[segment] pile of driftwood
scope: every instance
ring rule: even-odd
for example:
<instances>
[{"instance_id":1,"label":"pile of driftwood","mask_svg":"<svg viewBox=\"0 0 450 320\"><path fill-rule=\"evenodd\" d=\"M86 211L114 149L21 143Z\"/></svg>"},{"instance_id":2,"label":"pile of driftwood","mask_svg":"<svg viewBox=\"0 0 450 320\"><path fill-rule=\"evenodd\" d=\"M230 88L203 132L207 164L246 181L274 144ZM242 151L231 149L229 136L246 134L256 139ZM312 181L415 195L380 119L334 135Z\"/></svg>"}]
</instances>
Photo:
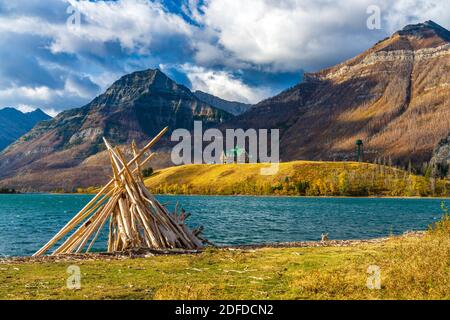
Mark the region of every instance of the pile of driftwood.
<instances>
[{"instance_id":1,"label":"pile of driftwood","mask_svg":"<svg viewBox=\"0 0 450 320\"><path fill-rule=\"evenodd\" d=\"M172 214L161 204L155 198L145 187L141 173L141 169L155 154L150 154L145 160L141 161L146 152L167 132L168 128L166 128L160 133L139 152L134 142L132 145L133 159L128 162L119 148L114 148L104 139L110 157L114 178L76 215L43 247L32 256L41 256L60 240L72 231L75 230L53 253L52 255L88 252L91 250L105 224L109 224L108 252L114 252L144 248L153 249L179 249L194 250L202 248L206 240L201 237L202 228L191 230L185 224L186 215L184 211L178 212L178 206Z\"/></svg>"}]
</instances>

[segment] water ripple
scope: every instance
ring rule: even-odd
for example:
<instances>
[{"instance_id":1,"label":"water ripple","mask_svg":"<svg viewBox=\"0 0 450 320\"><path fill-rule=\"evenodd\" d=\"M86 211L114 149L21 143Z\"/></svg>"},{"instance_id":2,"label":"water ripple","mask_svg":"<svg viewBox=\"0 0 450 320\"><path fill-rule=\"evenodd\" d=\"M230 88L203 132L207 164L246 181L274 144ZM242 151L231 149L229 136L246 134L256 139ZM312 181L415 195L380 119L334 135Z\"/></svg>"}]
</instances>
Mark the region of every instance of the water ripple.
<instances>
[{"instance_id":1,"label":"water ripple","mask_svg":"<svg viewBox=\"0 0 450 320\"><path fill-rule=\"evenodd\" d=\"M178 201L185 210L193 214L188 223L192 226L204 225L206 238L219 245L229 245L258 243L319 240L321 233L328 232L331 239L354 239L386 236L392 233L397 234L410 230L426 229L428 225L440 216L440 199L378 199L320 198L254 197L158 196L162 203L169 202L172 209ZM0 195L0 255L6 256L31 255L44 244L79 210L93 197L88 195L65 195L25 194L23 195ZM106 229L96 245L96 250L103 250L107 234Z\"/></svg>"}]
</instances>

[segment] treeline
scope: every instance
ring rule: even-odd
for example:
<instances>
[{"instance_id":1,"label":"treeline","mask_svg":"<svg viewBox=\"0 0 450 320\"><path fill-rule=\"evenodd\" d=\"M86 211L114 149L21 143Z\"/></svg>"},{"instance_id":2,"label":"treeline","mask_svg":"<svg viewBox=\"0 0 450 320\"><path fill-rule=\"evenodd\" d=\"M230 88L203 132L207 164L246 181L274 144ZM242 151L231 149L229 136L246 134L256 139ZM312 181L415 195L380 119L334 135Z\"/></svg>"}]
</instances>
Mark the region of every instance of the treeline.
<instances>
[{"instance_id":1,"label":"treeline","mask_svg":"<svg viewBox=\"0 0 450 320\"><path fill-rule=\"evenodd\" d=\"M19 192L14 189L8 188L0 188L0 194L18 194Z\"/></svg>"},{"instance_id":2,"label":"treeline","mask_svg":"<svg viewBox=\"0 0 450 320\"><path fill-rule=\"evenodd\" d=\"M362 164L358 167L350 166L339 169L321 172L317 172L317 177L306 176L296 173L283 177L278 177L272 181L257 180L253 178L231 184L223 185L216 183L207 185L185 184L164 184L151 188L152 192L159 194L193 194L216 195L274 195L297 196L374 196L441 197L450 196L450 181L431 176L420 176L413 174L411 170L402 170L381 164Z\"/></svg>"},{"instance_id":3,"label":"treeline","mask_svg":"<svg viewBox=\"0 0 450 320\"><path fill-rule=\"evenodd\" d=\"M391 157L385 157L381 158L376 158L373 163L373 165L393 168L406 171L411 174L416 174L425 176L427 178L440 178L444 179L449 176L450 171L450 167L448 163L444 161L444 162L440 163L438 162L434 163L430 162L423 162L422 165L417 165L413 166L410 160L407 166L403 167L397 165L393 165Z\"/></svg>"}]
</instances>

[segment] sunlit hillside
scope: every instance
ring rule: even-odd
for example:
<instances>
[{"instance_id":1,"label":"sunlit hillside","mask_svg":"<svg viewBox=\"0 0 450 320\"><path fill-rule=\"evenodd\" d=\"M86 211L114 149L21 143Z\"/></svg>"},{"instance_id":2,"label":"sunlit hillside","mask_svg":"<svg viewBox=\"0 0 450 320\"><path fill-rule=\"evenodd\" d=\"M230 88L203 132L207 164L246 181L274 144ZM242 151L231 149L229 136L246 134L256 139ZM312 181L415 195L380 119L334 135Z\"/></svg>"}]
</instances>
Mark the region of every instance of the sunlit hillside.
<instances>
[{"instance_id":1,"label":"sunlit hillside","mask_svg":"<svg viewBox=\"0 0 450 320\"><path fill-rule=\"evenodd\" d=\"M168 168L156 172L144 182L152 192L161 194L254 195L288 195L311 196L444 196L450 194L450 183L447 181L415 175L409 172L382 165L351 162L321 162L297 161L296 162L280 163L278 173L271 175L261 175L261 169L268 168L269 164L242 164L190 165Z\"/></svg>"}]
</instances>

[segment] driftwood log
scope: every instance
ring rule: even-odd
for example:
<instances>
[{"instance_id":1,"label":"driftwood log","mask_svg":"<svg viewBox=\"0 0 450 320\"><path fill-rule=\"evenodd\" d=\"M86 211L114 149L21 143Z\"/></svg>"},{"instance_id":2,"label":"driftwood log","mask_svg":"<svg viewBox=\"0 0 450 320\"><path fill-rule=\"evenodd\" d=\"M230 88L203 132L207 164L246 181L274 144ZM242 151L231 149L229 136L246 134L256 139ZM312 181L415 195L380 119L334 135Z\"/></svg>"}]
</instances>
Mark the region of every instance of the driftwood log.
<instances>
[{"instance_id":1,"label":"driftwood log","mask_svg":"<svg viewBox=\"0 0 450 320\"><path fill-rule=\"evenodd\" d=\"M141 168L154 156L152 152L146 159L140 161L144 155L169 129L165 128L151 141L144 148L139 151L134 141L131 148L134 158L128 162L119 148L113 148L105 138L104 142L108 151L112 167L113 179L107 183L91 201L77 214L46 244L32 256L40 256L44 254L59 241L71 233L63 243L54 251L52 255L89 252L98 238L103 228L107 225L109 226L109 237L107 245L107 252L114 252L141 249L179 249L194 250L201 249L207 241L201 237L202 228L190 230L185 223L186 214L176 206L175 212L171 213L155 199L145 186L141 172Z\"/></svg>"}]
</instances>

